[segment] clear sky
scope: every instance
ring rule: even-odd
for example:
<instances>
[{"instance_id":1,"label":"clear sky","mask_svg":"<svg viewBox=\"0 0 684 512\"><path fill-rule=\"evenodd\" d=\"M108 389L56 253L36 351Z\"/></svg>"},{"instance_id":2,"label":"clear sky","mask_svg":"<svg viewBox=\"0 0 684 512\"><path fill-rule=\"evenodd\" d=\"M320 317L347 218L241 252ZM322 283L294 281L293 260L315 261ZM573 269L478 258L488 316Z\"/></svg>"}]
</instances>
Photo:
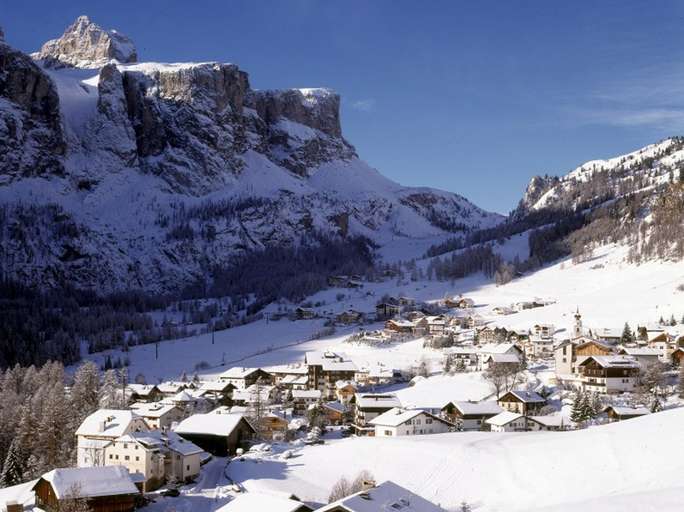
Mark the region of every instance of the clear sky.
<instances>
[{"instance_id":1,"label":"clear sky","mask_svg":"<svg viewBox=\"0 0 684 512\"><path fill-rule=\"evenodd\" d=\"M343 96L343 131L363 159L391 178L408 185L426 185L457 192L488 209L505 213L515 206L532 174L562 174L586 160L627 152L671 135L684 134L684 2L663 0L653 2L624 0L557 2L542 1L498 2L367 0L336 2L326 0L222 1L118 0L114 2L35 0L0 0L0 23L10 44L31 52L48 39L56 37L80 14L86 14L105 28L115 28L135 40L140 59L161 61L214 60L235 63L248 72L253 88L276 88L328 86Z\"/></svg>"}]
</instances>

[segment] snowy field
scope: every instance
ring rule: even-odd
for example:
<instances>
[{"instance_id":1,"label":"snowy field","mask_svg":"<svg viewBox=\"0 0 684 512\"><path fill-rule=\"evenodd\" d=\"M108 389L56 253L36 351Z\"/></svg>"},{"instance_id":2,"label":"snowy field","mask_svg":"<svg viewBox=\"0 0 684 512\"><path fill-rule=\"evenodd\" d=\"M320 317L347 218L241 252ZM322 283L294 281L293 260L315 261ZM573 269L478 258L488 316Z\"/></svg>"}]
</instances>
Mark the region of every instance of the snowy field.
<instances>
[{"instance_id":1,"label":"snowy field","mask_svg":"<svg viewBox=\"0 0 684 512\"><path fill-rule=\"evenodd\" d=\"M681 435L684 409L678 409L620 423L569 432L513 433L458 433L398 438L353 438L331 441L324 445L301 448L293 458L285 460L276 455L254 454L247 457L244 462L234 461L228 468L229 476L249 490L263 489L296 493L302 500L324 503L332 486L342 475L352 478L361 470L370 470L378 481L391 480L428 499L452 509L464 501L480 512L542 511L546 512L650 510L667 511L681 510L682 473L684 469L684 439Z\"/></svg>"}]
</instances>

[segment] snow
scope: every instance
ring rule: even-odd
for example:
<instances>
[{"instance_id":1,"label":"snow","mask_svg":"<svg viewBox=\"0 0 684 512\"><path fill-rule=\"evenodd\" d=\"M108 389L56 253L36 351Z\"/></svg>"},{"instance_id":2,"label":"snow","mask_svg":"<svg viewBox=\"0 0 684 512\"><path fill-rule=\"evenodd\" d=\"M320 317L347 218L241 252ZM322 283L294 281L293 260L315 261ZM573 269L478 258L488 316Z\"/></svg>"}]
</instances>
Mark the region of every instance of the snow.
<instances>
[{"instance_id":1,"label":"snow","mask_svg":"<svg viewBox=\"0 0 684 512\"><path fill-rule=\"evenodd\" d=\"M195 414L187 418L175 427L174 431L180 435L187 434L202 434L227 437L237 426L244 417L244 415L236 413L214 412L204 414Z\"/></svg>"},{"instance_id":2,"label":"snow","mask_svg":"<svg viewBox=\"0 0 684 512\"><path fill-rule=\"evenodd\" d=\"M409 409L409 410L398 407L391 409L371 420L368 424L380 426L390 426L395 427L400 425L411 419L424 413L423 409Z\"/></svg>"},{"instance_id":3,"label":"snow","mask_svg":"<svg viewBox=\"0 0 684 512\"><path fill-rule=\"evenodd\" d=\"M249 490L256 483L263 488L292 492L305 501L325 502L332 485L343 475L352 478L362 469L368 469L379 481L390 480L441 506L455 508L464 500L481 512L508 512L542 510L597 512L603 510L602 506L614 499L623 504L623 510L644 510L675 511L681 509L681 502L673 500L674 490L682 490L681 478L684 462L677 454L684 450L684 442L680 431L684 416L684 408L577 431L508 433L470 432L405 437L389 439L364 437L330 441L322 446L300 448L297 457L288 460L262 459L258 464L251 460L235 461L229 467L229 475Z\"/></svg>"},{"instance_id":4,"label":"snow","mask_svg":"<svg viewBox=\"0 0 684 512\"><path fill-rule=\"evenodd\" d=\"M490 424L496 426L503 426L524 417L521 414L508 411L503 411L498 414L484 421Z\"/></svg>"},{"instance_id":5,"label":"snow","mask_svg":"<svg viewBox=\"0 0 684 512\"><path fill-rule=\"evenodd\" d=\"M330 510L335 511L340 507L351 512L372 512L385 511L412 512L443 512L442 508L414 494L391 481L386 481L375 487L339 500L319 510L323 512Z\"/></svg>"},{"instance_id":6,"label":"snow","mask_svg":"<svg viewBox=\"0 0 684 512\"><path fill-rule=\"evenodd\" d=\"M478 401L490 396L492 392L490 386L482 377L481 373L474 372L451 375L439 375L424 379L412 386L396 390L395 393L403 407L410 408L414 407L419 408L440 409L450 402L465 401L469 400Z\"/></svg>"},{"instance_id":7,"label":"snow","mask_svg":"<svg viewBox=\"0 0 684 512\"><path fill-rule=\"evenodd\" d=\"M216 512L255 512L259 511L278 512L294 512L303 505L301 502L277 495L260 492L251 492L235 497L232 501L216 510Z\"/></svg>"},{"instance_id":8,"label":"snow","mask_svg":"<svg viewBox=\"0 0 684 512\"><path fill-rule=\"evenodd\" d=\"M122 436L127 431L132 421L139 416L134 411L126 410L100 409L87 417L79 427L75 434L78 436L95 436L113 438Z\"/></svg>"},{"instance_id":9,"label":"snow","mask_svg":"<svg viewBox=\"0 0 684 512\"><path fill-rule=\"evenodd\" d=\"M140 493L132 480L127 469L122 466L102 466L100 467L68 468L55 469L43 475L42 478L51 484L58 498L62 498L77 489L80 496L87 497L110 496Z\"/></svg>"}]
</instances>

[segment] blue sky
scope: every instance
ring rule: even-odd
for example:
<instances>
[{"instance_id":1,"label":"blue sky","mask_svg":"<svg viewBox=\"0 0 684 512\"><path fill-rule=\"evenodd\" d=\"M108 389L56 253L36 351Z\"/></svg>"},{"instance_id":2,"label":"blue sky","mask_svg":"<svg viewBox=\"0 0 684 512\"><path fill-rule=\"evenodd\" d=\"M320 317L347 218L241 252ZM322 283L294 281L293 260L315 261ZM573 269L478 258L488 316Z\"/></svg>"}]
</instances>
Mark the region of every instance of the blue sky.
<instances>
[{"instance_id":1,"label":"blue sky","mask_svg":"<svg viewBox=\"0 0 684 512\"><path fill-rule=\"evenodd\" d=\"M23 50L36 50L44 40L58 36L81 13L105 27L117 29L135 40L141 60L234 62L249 73L253 88L271 88L328 86L343 94L343 132L365 160L388 176L406 185L426 185L457 192L490 210L506 212L515 206L532 174L561 174L588 159L612 156L684 131L684 2L583 1L571 2L527 1L522 2L392 1L164 1L70 2L0 0L0 22L10 43Z\"/></svg>"}]
</instances>

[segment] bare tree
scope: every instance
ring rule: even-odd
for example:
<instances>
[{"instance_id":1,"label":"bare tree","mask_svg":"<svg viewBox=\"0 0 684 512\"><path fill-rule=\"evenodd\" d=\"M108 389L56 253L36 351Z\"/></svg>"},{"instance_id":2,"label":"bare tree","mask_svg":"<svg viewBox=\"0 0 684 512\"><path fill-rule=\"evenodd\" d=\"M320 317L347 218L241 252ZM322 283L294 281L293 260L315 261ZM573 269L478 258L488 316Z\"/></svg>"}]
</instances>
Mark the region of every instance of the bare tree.
<instances>
[{"instance_id":1,"label":"bare tree","mask_svg":"<svg viewBox=\"0 0 684 512\"><path fill-rule=\"evenodd\" d=\"M329 502L333 502L353 494L364 490L375 485L375 480L373 475L367 470L361 470L350 484L349 480L343 476L334 484L329 496Z\"/></svg>"},{"instance_id":2,"label":"bare tree","mask_svg":"<svg viewBox=\"0 0 684 512\"><path fill-rule=\"evenodd\" d=\"M66 494L59 502L58 508L57 512L92 512L92 510L89 506L86 498L82 497L81 488L80 484L75 483L68 489Z\"/></svg>"}]
</instances>

